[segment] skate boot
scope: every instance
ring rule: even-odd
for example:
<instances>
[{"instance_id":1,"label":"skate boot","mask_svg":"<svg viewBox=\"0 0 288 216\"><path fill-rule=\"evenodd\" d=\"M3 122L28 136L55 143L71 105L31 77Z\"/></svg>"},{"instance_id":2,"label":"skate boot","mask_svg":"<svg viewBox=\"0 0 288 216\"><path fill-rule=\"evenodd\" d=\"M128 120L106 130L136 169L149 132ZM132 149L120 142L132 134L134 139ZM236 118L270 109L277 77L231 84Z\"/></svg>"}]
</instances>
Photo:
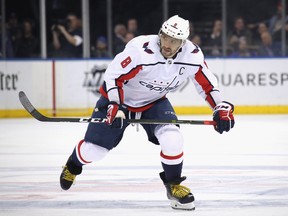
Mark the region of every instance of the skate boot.
<instances>
[{"instance_id":1,"label":"skate boot","mask_svg":"<svg viewBox=\"0 0 288 216\"><path fill-rule=\"evenodd\" d=\"M160 178L161 178L166 188L167 192L167 196L170 201L170 204L173 209L190 210L195 210L194 200L194 196L193 195L190 191L190 189L184 186L180 185L180 183L186 179L186 177L182 177L178 179L176 179L168 183L164 172L160 172Z\"/></svg>"},{"instance_id":2,"label":"skate boot","mask_svg":"<svg viewBox=\"0 0 288 216\"><path fill-rule=\"evenodd\" d=\"M63 190L68 190L72 185L77 175L81 174L82 170L82 167L76 166L72 161L72 157L70 156L66 164L63 168L62 172L60 176L60 185Z\"/></svg>"}]
</instances>

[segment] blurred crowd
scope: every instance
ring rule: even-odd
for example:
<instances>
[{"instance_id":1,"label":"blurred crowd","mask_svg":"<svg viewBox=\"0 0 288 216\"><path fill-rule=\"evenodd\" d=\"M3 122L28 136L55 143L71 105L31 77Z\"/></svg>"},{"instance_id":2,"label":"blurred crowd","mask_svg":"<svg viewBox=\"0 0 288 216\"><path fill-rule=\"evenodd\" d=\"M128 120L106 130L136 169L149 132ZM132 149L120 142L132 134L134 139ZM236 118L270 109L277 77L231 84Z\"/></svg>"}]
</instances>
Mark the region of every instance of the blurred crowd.
<instances>
[{"instance_id":1,"label":"blurred crowd","mask_svg":"<svg viewBox=\"0 0 288 216\"><path fill-rule=\"evenodd\" d=\"M277 6L277 10L275 14L271 17L258 23L246 24L245 17L234 17L233 28L228 30L227 39L227 56L234 57L253 57L261 56L270 57L281 56L282 51L281 44L282 17L282 5L280 1ZM210 56L222 56L222 20L215 20L210 36L206 42L203 47L205 52ZM286 48L287 50L288 22L288 16L286 16L285 19L286 42ZM201 39L196 39L200 46L202 45Z\"/></svg>"},{"instance_id":2,"label":"blurred crowd","mask_svg":"<svg viewBox=\"0 0 288 216\"><path fill-rule=\"evenodd\" d=\"M226 44L226 57L273 57L282 56L281 35L282 37L282 5L280 1L277 5L277 10L273 16L261 21L257 23L246 23L245 16L238 16L234 18L233 26L227 29ZM68 58L72 57L80 59L83 55L83 48L82 21L80 17L73 13L69 13L64 20L59 20L51 26L48 32L52 39L47 43L48 57L53 58L61 57ZM11 13L6 23L5 54L7 58L35 58L40 57L40 42L39 35L35 31L35 25L33 20L29 19L25 19L19 20L16 13ZM133 38L146 33L141 30L138 25L138 20L134 18L129 18L126 23L119 23L114 26L113 37L112 53L108 53L108 41L106 35L99 35L95 38L91 38L91 48L90 53L91 57L100 58L111 58L123 50L126 44ZM222 31L223 25L221 19L217 19L213 21L213 25L208 36L197 34L192 21L190 24L190 35L189 40L201 47L206 56L219 57L223 56L223 38ZM284 17L285 23L286 38L288 37L288 16ZM0 43L0 59L2 55L2 43ZM2 34L0 31L0 38L2 42ZM288 39L286 39L286 48L287 46ZM286 57L288 52L286 50Z\"/></svg>"},{"instance_id":3,"label":"blurred crowd","mask_svg":"<svg viewBox=\"0 0 288 216\"><path fill-rule=\"evenodd\" d=\"M5 51L6 57L11 58L16 57L25 58L38 57L40 52L39 41L38 37L36 37L33 30L34 28L34 21L28 18L24 19L20 23L18 19L17 14L13 13L12 12L6 24L6 36L5 40L6 52ZM0 56L2 56L2 43L0 43ZM2 32L0 32L0 41L2 41ZM2 30L2 26L0 26L1 31Z\"/></svg>"}]
</instances>

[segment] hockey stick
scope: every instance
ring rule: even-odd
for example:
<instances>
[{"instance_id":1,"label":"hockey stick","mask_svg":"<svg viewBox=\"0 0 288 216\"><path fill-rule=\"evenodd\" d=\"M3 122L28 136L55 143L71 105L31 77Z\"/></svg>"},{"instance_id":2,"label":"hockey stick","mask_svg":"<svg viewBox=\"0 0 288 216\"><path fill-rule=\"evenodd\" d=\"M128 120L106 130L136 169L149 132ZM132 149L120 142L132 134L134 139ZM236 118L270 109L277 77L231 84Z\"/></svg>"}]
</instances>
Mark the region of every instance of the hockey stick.
<instances>
[{"instance_id":1,"label":"hockey stick","mask_svg":"<svg viewBox=\"0 0 288 216\"><path fill-rule=\"evenodd\" d=\"M45 116L38 111L32 104L29 100L25 93L21 90L19 93L19 99L24 108L36 119L43 122L70 122L87 123L91 122L92 123L105 123L107 119L105 118L77 118L73 117L71 118L67 117L63 118L57 117L49 117ZM128 123L152 124L183 124L202 125L215 125L215 121L205 120L164 120L144 119L126 119L125 121Z\"/></svg>"}]
</instances>

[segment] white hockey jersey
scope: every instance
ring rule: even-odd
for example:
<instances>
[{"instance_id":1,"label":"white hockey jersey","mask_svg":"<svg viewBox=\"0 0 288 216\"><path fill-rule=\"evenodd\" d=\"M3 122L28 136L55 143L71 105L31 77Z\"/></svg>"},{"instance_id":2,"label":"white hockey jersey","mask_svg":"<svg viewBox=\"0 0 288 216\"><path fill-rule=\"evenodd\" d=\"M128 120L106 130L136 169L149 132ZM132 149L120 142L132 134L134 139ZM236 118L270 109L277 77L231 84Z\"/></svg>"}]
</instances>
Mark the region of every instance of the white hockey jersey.
<instances>
[{"instance_id":1,"label":"white hockey jersey","mask_svg":"<svg viewBox=\"0 0 288 216\"><path fill-rule=\"evenodd\" d=\"M164 97L169 92L178 88L189 78L192 80L198 92L208 103L212 108L221 101L220 93L217 87L217 79L211 72L206 65L202 51L198 46L187 40L176 56L167 59L163 57L160 51L158 35L149 35L145 36L140 36L133 39L127 44L123 52L119 53L109 65L105 73L104 80L104 84L100 90L101 93L111 101L127 105L131 111L143 111L152 106L154 102Z\"/></svg>"}]
</instances>

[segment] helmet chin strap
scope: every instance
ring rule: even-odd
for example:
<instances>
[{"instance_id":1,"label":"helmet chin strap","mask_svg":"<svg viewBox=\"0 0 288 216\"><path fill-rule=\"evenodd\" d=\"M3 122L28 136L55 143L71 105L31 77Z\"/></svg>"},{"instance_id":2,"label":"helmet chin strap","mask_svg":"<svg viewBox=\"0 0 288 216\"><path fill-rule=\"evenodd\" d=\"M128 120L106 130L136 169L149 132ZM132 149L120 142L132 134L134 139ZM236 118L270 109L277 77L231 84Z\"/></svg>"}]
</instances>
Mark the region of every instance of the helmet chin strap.
<instances>
[{"instance_id":1,"label":"helmet chin strap","mask_svg":"<svg viewBox=\"0 0 288 216\"><path fill-rule=\"evenodd\" d=\"M165 58L171 58L177 54L179 50L183 47L186 41L187 40L182 40L181 44L178 48L172 55L167 57L163 56ZM161 44L160 35L160 31L159 34L159 38L158 45L160 49L160 53L161 51ZM163 55L162 52L161 54Z\"/></svg>"},{"instance_id":2,"label":"helmet chin strap","mask_svg":"<svg viewBox=\"0 0 288 216\"><path fill-rule=\"evenodd\" d=\"M186 41L187 40L182 40L181 45L179 47L173 55L172 57L176 54L177 54L179 50L183 47Z\"/></svg>"}]
</instances>

